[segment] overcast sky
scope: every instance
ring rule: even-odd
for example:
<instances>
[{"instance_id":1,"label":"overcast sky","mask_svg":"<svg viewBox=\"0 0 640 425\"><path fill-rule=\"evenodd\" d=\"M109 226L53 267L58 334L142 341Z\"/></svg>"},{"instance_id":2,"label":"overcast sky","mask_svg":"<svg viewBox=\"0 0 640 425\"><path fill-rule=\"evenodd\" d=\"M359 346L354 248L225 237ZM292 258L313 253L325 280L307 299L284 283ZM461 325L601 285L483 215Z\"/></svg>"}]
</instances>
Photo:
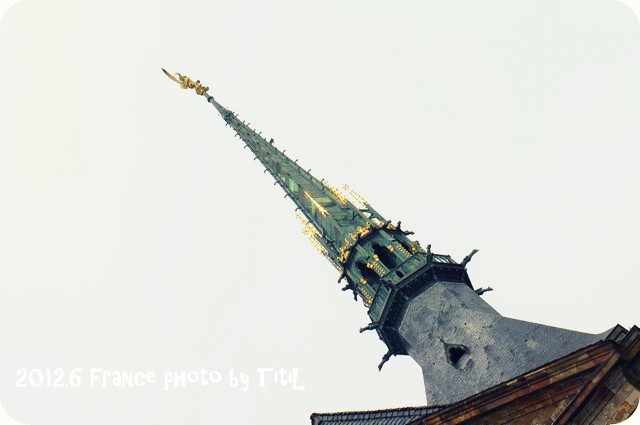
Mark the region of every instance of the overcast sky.
<instances>
[{"instance_id":1,"label":"overcast sky","mask_svg":"<svg viewBox=\"0 0 640 425\"><path fill-rule=\"evenodd\" d=\"M24 0L10 8L0 23L0 327L0 399L7 414L25 424L193 424L305 424L312 412L377 409L426 404L421 372L409 357L393 357L380 374L376 367L387 348L373 333L357 333L368 321L365 308L339 289L336 272L302 235L290 202L204 99L180 89L160 72L161 66L207 83L211 94L316 175L336 185L348 183L385 216L414 231L417 240L459 260L475 247L480 250L468 267L474 286L493 286L484 299L505 316L593 333L640 323L638 277L639 242L640 29L636 15L626 4L610 0L344 2L250 1L223 2L118 0L109 2ZM90 369L167 372L205 369L222 373L224 383L164 391L161 384L132 389L90 388ZM74 368L82 369L78 388L15 388L20 369L63 369L66 384ZM297 368L300 391L271 383L260 389L256 368ZM248 391L229 387L230 371L251 375Z\"/></svg>"}]
</instances>

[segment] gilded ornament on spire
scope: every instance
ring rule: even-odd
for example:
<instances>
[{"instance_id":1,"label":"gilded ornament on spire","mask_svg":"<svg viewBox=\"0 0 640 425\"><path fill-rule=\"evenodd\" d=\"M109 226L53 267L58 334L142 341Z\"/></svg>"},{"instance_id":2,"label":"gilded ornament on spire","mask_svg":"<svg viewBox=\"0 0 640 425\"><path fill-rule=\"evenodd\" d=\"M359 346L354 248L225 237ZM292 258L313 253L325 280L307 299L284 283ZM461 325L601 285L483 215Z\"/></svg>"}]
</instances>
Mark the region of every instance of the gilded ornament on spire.
<instances>
[{"instance_id":1,"label":"gilded ornament on spire","mask_svg":"<svg viewBox=\"0 0 640 425\"><path fill-rule=\"evenodd\" d=\"M194 81L189 78L178 73L171 74L163 68L161 68L164 73L171 79L179 84L182 89L194 89L198 95L203 95L210 88L201 84L200 80Z\"/></svg>"}]
</instances>

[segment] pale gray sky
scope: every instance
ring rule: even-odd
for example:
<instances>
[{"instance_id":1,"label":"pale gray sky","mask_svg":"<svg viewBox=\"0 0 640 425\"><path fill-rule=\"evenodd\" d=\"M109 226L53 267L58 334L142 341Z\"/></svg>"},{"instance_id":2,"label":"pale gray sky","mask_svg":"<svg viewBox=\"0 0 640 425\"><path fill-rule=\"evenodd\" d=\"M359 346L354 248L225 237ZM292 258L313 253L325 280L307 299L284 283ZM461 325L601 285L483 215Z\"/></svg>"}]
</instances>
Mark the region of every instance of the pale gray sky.
<instances>
[{"instance_id":1,"label":"pale gray sky","mask_svg":"<svg viewBox=\"0 0 640 425\"><path fill-rule=\"evenodd\" d=\"M505 316L594 333L640 323L636 266L640 253L638 140L640 135L640 34L637 15L623 3L607 0L350 2L250 1L218 2L24 0L11 8L0 23L0 184L3 206L0 210L0 335L0 398L7 415L26 424L189 424L306 423L311 412L388 408L425 404L420 369L408 358L393 358L379 374L375 368L386 349L373 333L357 333L367 321L364 307L340 290L335 271L302 236L291 204L205 100L179 89L160 72L161 66L207 82L213 95L321 178L349 184L386 216L415 231L417 240L461 260L473 247L481 250L469 266L473 284L496 289L484 298ZM222 384L164 392L159 385L127 390L89 388L87 374L90 368L163 372L200 369L252 372L252 386L247 393ZM84 382L79 388L15 388L18 368L59 368L67 373L82 367ZM297 368L305 392L276 387L257 388L256 367Z\"/></svg>"}]
</instances>

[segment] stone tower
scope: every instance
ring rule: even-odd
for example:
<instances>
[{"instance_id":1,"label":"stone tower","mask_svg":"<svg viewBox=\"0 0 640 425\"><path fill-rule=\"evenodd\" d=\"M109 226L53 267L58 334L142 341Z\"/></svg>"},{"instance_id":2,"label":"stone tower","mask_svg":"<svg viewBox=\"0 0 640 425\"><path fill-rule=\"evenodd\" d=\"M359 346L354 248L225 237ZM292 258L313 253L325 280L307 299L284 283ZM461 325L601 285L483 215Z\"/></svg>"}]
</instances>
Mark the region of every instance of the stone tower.
<instances>
[{"instance_id":1,"label":"stone tower","mask_svg":"<svg viewBox=\"0 0 640 425\"><path fill-rule=\"evenodd\" d=\"M375 331L388 349L379 368L393 355L410 355L422 368L428 405L447 405L461 400L607 338L611 331L594 335L517 320L502 316L480 297L485 289L475 289L468 276L466 267L476 250L458 262L449 256L433 253L430 246L423 247L410 237L412 233L386 219L366 201L345 185L342 191L323 180L318 180L274 145L273 139L267 140L219 103L200 82L178 74L172 75L162 70L183 88L192 88L217 110L225 122L246 145L292 201L306 233L312 243L339 272L339 281L345 281L344 291L348 291L365 306L370 321L360 331Z\"/></svg>"}]
</instances>

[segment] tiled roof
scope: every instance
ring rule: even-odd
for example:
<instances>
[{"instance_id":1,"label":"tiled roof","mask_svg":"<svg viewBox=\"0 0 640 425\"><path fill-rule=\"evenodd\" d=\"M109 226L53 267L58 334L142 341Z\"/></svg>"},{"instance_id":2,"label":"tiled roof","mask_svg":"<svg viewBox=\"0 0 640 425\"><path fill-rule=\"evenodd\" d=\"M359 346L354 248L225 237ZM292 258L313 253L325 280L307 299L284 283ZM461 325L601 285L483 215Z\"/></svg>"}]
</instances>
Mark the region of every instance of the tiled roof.
<instances>
[{"instance_id":1,"label":"tiled roof","mask_svg":"<svg viewBox=\"0 0 640 425\"><path fill-rule=\"evenodd\" d=\"M410 407L372 411L350 412L328 413L315 413L311 415L311 421L312 425L406 425L429 414L434 413L443 408L439 406L433 406L431 407Z\"/></svg>"}]
</instances>

